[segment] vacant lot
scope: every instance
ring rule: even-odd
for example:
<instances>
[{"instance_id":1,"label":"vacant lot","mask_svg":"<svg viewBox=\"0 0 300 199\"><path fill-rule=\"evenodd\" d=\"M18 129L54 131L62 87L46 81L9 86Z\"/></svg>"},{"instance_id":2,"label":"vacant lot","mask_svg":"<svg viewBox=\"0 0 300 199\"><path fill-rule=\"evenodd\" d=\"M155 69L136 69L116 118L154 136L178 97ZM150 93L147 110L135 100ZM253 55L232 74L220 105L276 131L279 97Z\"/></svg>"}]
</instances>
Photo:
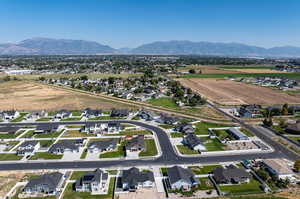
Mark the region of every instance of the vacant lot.
<instances>
[{"instance_id":1,"label":"vacant lot","mask_svg":"<svg viewBox=\"0 0 300 199\"><path fill-rule=\"evenodd\" d=\"M120 104L96 97L64 90L58 89L44 85L36 83L23 81L9 81L11 82L0 83L0 110L5 110L12 109L32 111L35 110L47 110L52 111L62 109L76 110L80 110L89 107L94 108L98 108L106 110L113 108L130 108L128 105Z\"/></svg>"},{"instance_id":2,"label":"vacant lot","mask_svg":"<svg viewBox=\"0 0 300 199\"><path fill-rule=\"evenodd\" d=\"M240 68L236 69L226 69L227 72L231 72L235 71L233 72L246 73L286 73L288 72L274 70L270 69L259 68L253 69L255 68L247 68L243 69Z\"/></svg>"},{"instance_id":3,"label":"vacant lot","mask_svg":"<svg viewBox=\"0 0 300 199\"><path fill-rule=\"evenodd\" d=\"M219 79L202 79L194 78L192 79L178 79L185 87L189 87L196 92L205 96L209 100L213 101L219 104L228 105L253 104L282 104L286 103L293 104L300 104L300 96L291 96L282 92L268 88L261 87L227 80Z\"/></svg>"}]
</instances>

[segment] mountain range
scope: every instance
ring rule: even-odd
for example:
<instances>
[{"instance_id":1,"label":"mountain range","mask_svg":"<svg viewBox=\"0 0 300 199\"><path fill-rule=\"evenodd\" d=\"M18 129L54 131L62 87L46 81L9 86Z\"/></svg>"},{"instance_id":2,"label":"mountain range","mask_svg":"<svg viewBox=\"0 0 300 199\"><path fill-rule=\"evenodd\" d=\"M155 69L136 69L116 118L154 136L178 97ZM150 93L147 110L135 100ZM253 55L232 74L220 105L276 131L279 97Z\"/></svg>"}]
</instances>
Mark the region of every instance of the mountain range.
<instances>
[{"instance_id":1,"label":"mountain range","mask_svg":"<svg viewBox=\"0 0 300 199\"><path fill-rule=\"evenodd\" d=\"M30 38L15 44L11 43L0 44L0 55L65 55L69 54L78 55L107 54L143 54L166 55L201 55L222 56L245 57L300 57L300 47L288 46L270 48L266 48L236 43L195 42L189 41L160 41L142 45L132 49L128 48L115 49L109 46L98 43L97 42L81 40L58 39L44 38Z\"/></svg>"}]
</instances>

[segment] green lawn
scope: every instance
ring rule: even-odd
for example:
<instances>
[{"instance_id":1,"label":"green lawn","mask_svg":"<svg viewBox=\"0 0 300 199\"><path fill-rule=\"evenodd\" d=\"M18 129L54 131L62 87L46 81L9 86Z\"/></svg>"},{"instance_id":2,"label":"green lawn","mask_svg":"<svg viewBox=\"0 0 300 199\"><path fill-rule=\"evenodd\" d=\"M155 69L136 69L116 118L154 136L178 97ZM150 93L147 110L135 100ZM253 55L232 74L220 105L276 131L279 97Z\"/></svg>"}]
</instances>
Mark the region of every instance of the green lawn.
<instances>
[{"instance_id":1,"label":"green lawn","mask_svg":"<svg viewBox=\"0 0 300 199\"><path fill-rule=\"evenodd\" d=\"M101 120L112 120L125 119L123 118L116 117L104 116L98 116L100 117L91 118L87 119L90 121Z\"/></svg>"},{"instance_id":2,"label":"green lawn","mask_svg":"<svg viewBox=\"0 0 300 199\"><path fill-rule=\"evenodd\" d=\"M257 180L253 178L254 179L251 179L249 183L245 183L237 185L232 185L220 186L221 191L228 193L228 195L237 195L250 194L261 193L263 192L261 188L260 189L261 184Z\"/></svg>"},{"instance_id":3,"label":"green lawn","mask_svg":"<svg viewBox=\"0 0 300 199\"><path fill-rule=\"evenodd\" d=\"M77 118L73 117L69 117L71 118L62 119L61 121L79 121L83 118L79 117L75 117Z\"/></svg>"},{"instance_id":4,"label":"green lawn","mask_svg":"<svg viewBox=\"0 0 300 199\"><path fill-rule=\"evenodd\" d=\"M69 183L66 188L63 194L63 199L112 199L113 194L116 180L116 178L111 178L110 181L109 187L108 194L104 195L92 195L88 192L75 192L73 189L74 183Z\"/></svg>"},{"instance_id":5,"label":"green lawn","mask_svg":"<svg viewBox=\"0 0 300 199\"><path fill-rule=\"evenodd\" d=\"M23 156L18 156L15 154L7 154L1 153L0 156L0 161L9 161L18 160L22 159Z\"/></svg>"},{"instance_id":6,"label":"green lawn","mask_svg":"<svg viewBox=\"0 0 300 199\"><path fill-rule=\"evenodd\" d=\"M296 142L300 143L300 137L287 136L288 138Z\"/></svg>"},{"instance_id":7,"label":"green lawn","mask_svg":"<svg viewBox=\"0 0 300 199\"><path fill-rule=\"evenodd\" d=\"M196 126L196 130L195 133L199 135L204 135L209 134L209 130L207 129L212 128L217 128L228 127L228 125L224 124L215 123L203 122L199 122L194 124Z\"/></svg>"},{"instance_id":8,"label":"green lawn","mask_svg":"<svg viewBox=\"0 0 300 199\"><path fill-rule=\"evenodd\" d=\"M76 116L80 117L82 114L82 112L80 111L72 111L72 116Z\"/></svg>"},{"instance_id":9,"label":"green lawn","mask_svg":"<svg viewBox=\"0 0 300 199\"><path fill-rule=\"evenodd\" d=\"M87 149L85 149L82 153L80 157L80 159L85 159L87 155Z\"/></svg>"},{"instance_id":10,"label":"green lawn","mask_svg":"<svg viewBox=\"0 0 300 199\"><path fill-rule=\"evenodd\" d=\"M31 160L46 159L44 160L55 159L60 159L64 156L62 155L58 155L47 152L36 152L38 153L34 153L36 154L34 155L29 159Z\"/></svg>"},{"instance_id":11,"label":"green lawn","mask_svg":"<svg viewBox=\"0 0 300 199\"><path fill-rule=\"evenodd\" d=\"M167 174L168 168L160 168L161 172L163 175L164 176L169 176Z\"/></svg>"},{"instance_id":12,"label":"green lawn","mask_svg":"<svg viewBox=\"0 0 300 199\"><path fill-rule=\"evenodd\" d=\"M184 137L184 134L179 132L171 132L170 134L172 138L177 138Z\"/></svg>"},{"instance_id":13,"label":"green lawn","mask_svg":"<svg viewBox=\"0 0 300 199\"><path fill-rule=\"evenodd\" d=\"M40 144L42 148L47 148L51 146L54 142L54 140L39 140Z\"/></svg>"},{"instance_id":14,"label":"green lawn","mask_svg":"<svg viewBox=\"0 0 300 199\"><path fill-rule=\"evenodd\" d=\"M77 128L77 129L82 127L83 126L85 125L68 125L65 127L70 128Z\"/></svg>"},{"instance_id":15,"label":"green lawn","mask_svg":"<svg viewBox=\"0 0 300 199\"><path fill-rule=\"evenodd\" d=\"M235 140L235 138L228 133L227 132L226 130L213 130L213 131L219 139L223 140L226 139Z\"/></svg>"},{"instance_id":16,"label":"green lawn","mask_svg":"<svg viewBox=\"0 0 300 199\"><path fill-rule=\"evenodd\" d=\"M45 118L41 118L35 121L49 121L53 118L49 117L43 117Z\"/></svg>"},{"instance_id":17,"label":"green lawn","mask_svg":"<svg viewBox=\"0 0 300 199\"><path fill-rule=\"evenodd\" d=\"M29 113L20 113L20 116L17 118L11 121L12 122L20 122L24 120L24 117Z\"/></svg>"},{"instance_id":18,"label":"green lawn","mask_svg":"<svg viewBox=\"0 0 300 199\"><path fill-rule=\"evenodd\" d=\"M126 143L124 140L117 148L117 150L115 151L106 152L99 155L101 156L98 157L103 158L116 158L125 157L125 148L124 148L126 144Z\"/></svg>"},{"instance_id":19,"label":"green lawn","mask_svg":"<svg viewBox=\"0 0 300 199\"><path fill-rule=\"evenodd\" d=\"M214 169L218 168L222 168L222 166L220 165L208 165L206 166L201 167L197 166L189 166L188 168L192 169L193 172L197 175L207 174L211 173Z\"/></svg>"},{"instance_id":20,"label":"green lawn","mask_svg":"<svg viewBox=\"0 0 300 199\"><path fill-rule=\"evenodd\" d=\"M195 150L193 150L186 146L182 145L176 145L177 148L181 154L189 155L194 154L199 154L199 152Z\"/></svg>"},{"instance_id":21,"label":"green lawn","mask_svg":"<svg viewBox=\"0 0 300 199\"><path fill-rule=\"evenodd\" d=\"M76 180L80 178L86 173L89 171L73 171L72 176L71 174L70 180Z\"/></svg>"},{"instance_id":22,"label":"green lawn","mask_svg":"<svg viewBox=\"0 0 300 199\"><path fill-rule=\"evenodd\" d=\"M244 128L239 129L242 131L240 132L243 132L246 136L251 137L255 136L253 133L248 130Z\"/></svg>"},{"instance_id":23,"label":"green lawn","mask_svg":"<svg viewBox=\"0 0 300 199\"><path fill-rule=\"evenodd\" d=\"M199 178L200 184L197 189L200 190L210 190L214 189L214 187L211 181L208 177L203 177L205 178Z\"/></svg>"},{"instance_id":24,"label":"green lawn","mask_svg":"<svg viewBox=\"0 0 300 199\"><path fill-rule=\"evenodd\" d=\"M33 137L38 138L55 138L59 136L60 136L61 132L62 134L64 130L62 130L59 132L50 133L48 134L49 133L43 134L37 134Z\"/></svg>"},{"instance_id":25,"label":"green lawn","mask_svg":"<svg viewBox=\"0 0 300 199\"><path fill-rule=\"evenodd\" d=\"M204 144L208 152L209 151L224 151L225 149L225 145L215 138L213 139L208 139L208 142L207 140L205 144Z\"/></svg>"},{"instance_id":26,"label":"green lawn","mask_svg":"<svg viewBox=\"0 0 300 199\"><path fill-rule=\"evenodd\" d=\"M69 130L65 132L63 136L64 137L94 137L97 135L93 134L89 134L82 132L81 132L78 130Z\"/></svg>"},{"instance_id":27,"label":"green lawn","mask_svg":"<svg viewBox=\"0 0 300 199\"><path fill-rule=\"evenodd\" d=\"M179 108L179 107L172 98L171 98L163 97L165 98L151 99L147 101L147 102L155 106L159 106L161 107L175 109Z\"/></svg>"},{"instance_id":28,"label":"green lawn","mask_svg":"<svg viewBox=\"0 0 300 199\"><path fill-rule=\"evenodd\" d=\"M34 130L30 130L26 132L25 135L22 136L22 138L32 138L34 135L35 130L34 132Z\"/></svg>"},{"instance_id":29,"label":"green lawn","mask_svg":"<svg viewBox=\"0 0 300 199\"><path fill-rule=\"evenodd\" d=\"M155 140L153 139L145 139L146 151L142 152L139 153L140 158L141 157L148 156L154 156L158 154L157 147L156 148Z\"/></svg>"}]
</instances>

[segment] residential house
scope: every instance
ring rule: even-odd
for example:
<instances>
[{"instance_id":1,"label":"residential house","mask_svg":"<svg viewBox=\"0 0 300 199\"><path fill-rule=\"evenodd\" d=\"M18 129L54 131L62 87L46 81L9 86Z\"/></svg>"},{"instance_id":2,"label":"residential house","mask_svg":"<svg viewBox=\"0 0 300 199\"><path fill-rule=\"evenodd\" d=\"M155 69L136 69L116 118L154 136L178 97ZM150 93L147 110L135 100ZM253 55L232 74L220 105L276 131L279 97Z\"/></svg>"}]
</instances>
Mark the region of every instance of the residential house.
<instances>
[{"instance_id":1,"label":"residential house","mask_svg":"<svg viewBox=\"0 0 300 199\"><path fill-rule=\"evenodd\" d=\"M165 116L161 116L160 118L156 120L156 122L164 124L174 125L178 123L178 119L174 117Z\"/></svg>"},{"instance_id":2,"label":"residential house","mask_svg":"<svg viewBox=\"0 0 300 199\"><path fill-rule=\"evenodd\" d=\"M37 126L34 132L34 134L48 134L57 132L61 130L61 128L58 124L54 124L48 123L49 124L45 124L39 125Z\"/></svg>"},{"instance_id":3,"label":"residential house","mask_svg":"<svg viewBox=\"0 0 300 199\"><path fill-rule=\"evenodd\" d=\"M225 168L218 168L214 169L213 173L213 177L215 181L219 184L237 184L250 182L251 175L243 168L238 168L235 166L233 165L231 165Z\"/></svg>"},{"instance_id":4,"label":"residential house","mask_svg":"<svg viewBox=\"0 0 300 199\"><path fill-rule=\"evenodd\" d=\"M113 117L120 117L120 118L124 117L128 117L130 113L131 112L127 109L112 109L110 116Z\"/></svg>"},{"instance_id":5,"label":"residential house","mask_svg":"<svg viewBox=\"0 0 300 199\"><path fill-rule=\"evenodd\" d=\"M285 131L292 134L300 134L300 120L297 120L296 123L292 124L290 124L286 127Z\"/></svg>"},{"instance_id":6,"label":"residential house","mask_svg":"<svg viewBox=\"0 0 300 199\"><path fill-rule=\"evenodd\" d=\"M255 104L253 105L243 105L239 108L238 115L242 118L250 118L255 117L261 115L261 106L259 105L255 105Z\"/></svg>"},{"instance_id":7,"label":"residential house","mask_svg":"<svg viewBox=\"0 0 300 199\"><path fill-rule=\"evenodd\" d=\"M169 185L171 189L175 190L179 190L188 191L193 187L194 187L200 184L199 180L197 179L191 169L187 168L183 168L179 166L173 166L175 167L168 168L167 172L168 178L170 185Z\"/></svg>"},{"instance_id":8,"label":"residential house","mask_svg":"<svg viewBox=\"0 0 300 199\"><path fill-rule=\"evenodd\" d=\"M75 191L80 192L91 192L92 196L93 195L104 193L108 190L108 186L109 174L99 169L97 169L94 171L88 172L81 177L80 179L76 180L75 187Z\"/></svg>"},{"instance_id":9,"label":"residential house","mask_svg":"<svg viewBox=\"0 0 300 199\"><path fill-rule=\"evenodd\" d=\"M36 141L25 141L18 147L17 151L17 155L26 156L35 154L33 153L40 148L40 142Z\"/></svg>"},{"instance_id":10,"label":"residential house","mask_svg":"<svg viewBox=\"0 0 300 199\"><path fill-rule=\"evenodd\" d=\"M55 114L55 118L58 119L64 119L68 118L73 114L69 111L67 110L61 110L59 111Z\"/></svg>"},{"instance_id":11,"label":"residential house","mask_svg":"<svg viewBox=\"0 0 300 199\"><path fill-rule=\"evenodd\" d=\"M195 131L195 129L193 125L188 123L183 123L179 125L175 128L175 132L176 131L186 134L193 134Z\"/></svg>"},{"instance_id":12,"label":"residential house","mask_svg":"<svg viewBox=\"0 0 300 199\"><path fill-rule=\"evenodd\" d=\"M203 141L198 137L194 134L190 134L186 136L183 139L183 144L187 146L193 150L204 151L206 151L206 148Z\"/></svg>"},{"instance_id":13,"label":"residential house","mask_svg":"<svg viewBox=\"0 0 300 199\"><path fill-rule=\"evenodd\" d=\"M65 140L63 140L63 141L53 144L48 151L48 152L56 154L64 154L66 152L78 153L80 149L80 146L75 143L76 142Z\"/></svg>"},{"instance_id":14,"label":"residential house","mask_svg":"<svg viewBox=\"0 0 300 199\"><path fill-rule=\"evenodd\" d=\"M44 111L34 111L26 115L26 119L29 120L37 120L41 118L49 116L48 115L48 113Z\"/></svg>"},{"instance_id":15,"label":"residential house","mask_svg":"<svg viewBox=\"0 0 300 199\"><path fill-rule=\"evenodd\" d=\"M249 137L244 134L244 133L240 131L240 128L236 127L232 127L228 129L227 128L227 132L235 138L235 139L240 140L249 140Z\"/></svg>"},{"instance_id":16,"label":"residential house","mask_svg":"<svg viewBox=\"0 0 300 199\"><path fill-rule=\"evenodd\" d=\"M108 122L107 125L107 132L110 133L118 133L125 128L119 123L121 122Z\"/></svg>"},{"instance_id":17,"label":"residential house","mask_svg":"<svg viewBox=\"0 0 300 199\"><path fill-rule=\"evenodd\" d=\"M156 115L152 112L144 110L142 110L138 113L137 117L138 116L142 119L147 120L145 121L149 121L156 120L160 117Z\"/></svg>"},{"instance_id":18,"label":"residential house","mask_svg":"<svg viewBox=\"0 0 300 199\"><path fill-rule=\"evenodd\" d=\"M126 153L131 152L140 152L145 150L145 148L144 135L139 135L137 136L136 136L128 141L125 147L126 149Z\"/></svg>"},{"instance_id":19,"label":"residential house","mask_svg":"<svg viewBox=\"0 0 300 199\"><path fill-rule=\"evenodd\" d=\"M24 193L29 194L35 195L38 194L55 195L61 190L61 186L63 182L63 174L62 174L58 172L54 172L54 173L45 174L39 177L31 179L26 185L23 190Z\"/></svg>"},{"instance_id":20,"label":"residential house","mask_svg":"<svg viewBox=\"0 0 300 199\"><path fill-rule=\"evenodd\" d=\"M92 109L88 108L86 109L85 109L83 113L85 117L90 118L94 118L102 116L103 114L102 115L102 110Z\"/></svg>"},{"instance_id":21,"label":"residential house","mask_svg":"<svg viewBox=\"0 0 300 199\"><path fill-rule=\"evenodd\" d=\"M135 191L140 188L150 188L154 187L155 184L154 177L153 173L150 171L140 171L136 168L134 167L127 170L124 170L122 173L121 181L123 190L126 191Z\"/></svg>"},{"instance_id":22,"label":"residential house","mask_svg":"<svg viewBox=\"0 0 300 199\"><path fill-rule=\"evenodd\" d=\"M118 140L119 139L111 139L109 140L100 140L91 142L88 147L88 152L93 153L100 153L106 151L111 151L116 149L117 148Z\"/></svg>"},{"instance_id":23,"label":"residential house","mask_svg":"<svg viewBox=\"0 0 300 199\"><path fill-rule=\"evenodd\" d=\"M2 120L12 120L17 118L21 115L20 114L18 111L12 110L8 110L10 111L5 111L1 112L1 113L0 115Z\"/></svg>"},{"instance_id":24,"label":"residential house","mask_svg":"<svg viewBox=\"0 0 300 199\"><path fill-rule=\"evenodd\" d=\"M105 129L107 125L103 123L86 123L85 125L81 127L80 131L85 133L96 134L101 134L104 129Z\"/></svg>"},{"instance_id":25,"label":"residential house","mask_svg":"<svg viewBox=\"0 0 300 199\"><path fill-rule=\"evenodd\" d=\"M283 179L283 180L287 179L292 180L294 175L293 172L285 161L281 159L266 159L262 161L264 167L273 175L274 175L279 179Z\"/></svg>"}]
</instances>

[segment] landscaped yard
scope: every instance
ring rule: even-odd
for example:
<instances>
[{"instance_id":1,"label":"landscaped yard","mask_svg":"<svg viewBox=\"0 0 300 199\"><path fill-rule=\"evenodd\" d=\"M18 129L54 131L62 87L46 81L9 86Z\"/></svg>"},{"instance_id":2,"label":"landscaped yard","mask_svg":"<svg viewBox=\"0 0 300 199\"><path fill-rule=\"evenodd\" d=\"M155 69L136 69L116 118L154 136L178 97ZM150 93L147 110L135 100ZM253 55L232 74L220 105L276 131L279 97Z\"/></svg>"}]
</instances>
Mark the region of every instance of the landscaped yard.
<instances>
[{"instance_id":1,"label":"landscaped yard","mask_svg":"<svg viewBox=\"0 0 300 199\"><path fill-rule=\"evenodd\" d=\"M82 127L83 126L85 125L67 125L66 128L77 128L77 129Z\"/></svg>"},{"instance_id":2,"label":"landscaped yard","mask_svg":"<svg viewBox=\"0 0 300 199\"><path fill-rule=\"evenodd\" d=\"M76 180L83 176L84 174L88 172L89 171L73 171L72 176L71 174L70 180Z\"/></svg>"},{"instance_id":3,"label":"landscaped yard","mask_svg":"<svg viewBox=\"0 0 300 199\"><path fill-rule=\"evenodd\" d=\"M154 156L158 154L157 148L156 147L155 140L153 139L145 139L146 151L142 152L139 153L140 158L141 157L148 156Z\"/></svg>"},{"instance_id":4,"label":"landscaped yard","mask_svg":"<svg viewBox=\"0 0 300 199\"><path fill-rule=\"evenodd\" d=\"M79 117L71 117L69 118L63 119L60 121L79 121L83 118Z\"/></svg>"},{"instance_id":5,"label":"landscaped yard","mask_svg":"<svg viewBox=\"0 0 300 199\"><path fill-rule=\"evenodd\" d=\"M240 132L243 132L246 136L251 137L255 136L253 133L248 130L244 128L239 129L242 131Z\"/></svg>"},{"instance_id":6,"label":"landscaped yard","mask_svg":"<svg viewBox=\"0 0 300 199\"><path fill-rule=\"evenodd\" d=\"M221 191L225 192L229 195L238 195L256 193L261 193L263 192L261 188L260 189L261 184L257 180L253 178L254 179L251 179L249 183L245 183L237 185L226 185L220 186Z\"/></svg>"},{"instance_id":7,"label":"landscaped yard","mask_svg":"<svg viewBox=\"0 0 300 199\"><path fill-rule=\"evenodd\" d=\"M11 121L12 122L20 122L24 120L24 118L28 113L23 112L19 114L21 115L17 118Z\"/></svg>"},{"instance_id":8,"label":"landscaped yard","mask_svg":"<svg viewBox=\"0 0 300 199\"><path fill-rule=\"evenodd\" d=\"M196 130L195 133L199 135L202 135L209 134L209 130L207 129L212 128L217 128L228 127L228 125L224 124L219 124L215 123L203 122L204 121L193 124L196 126Z\"/></svg>"},{"instance_id":9,"label":"landscaped yard","mask_svg":"<svg viewBox=\"0 0 300 199\"><path fill-rule=\"evenodd\" d=\"M15 153L11 154L6 154L2 153L1 155L0 153L0 161L9 161L18 160L22 159L22 156L17 156Z\"/></svg>"},{"instance_id":10,"label":"landscaped yard","mask_svg":"<svg viewBox=\"0 0 300 199\"><path fill-rule=\"evenodd\" d=\"M46 117L38 119L35 121L49 121L53 118L49 117Z\"/></svg>"},{"instance_id":11,"label":"landscaped yard","mask_svg":"<svg viewBox=\"0 0 300 199\"><path fill-rule=\"evenodd\" d=\"M103 158L115 158L124 157L125 155L125 151L124 146L125 148L126 143L124 140L117 148L117 150L115 151L106 152L99 155L101 156L98 157Z\"/></svg>"},{"instance_id":12,"label":"landscaped yard","mask_svg":"<svg viewBox=\"0 0 300 199\"><path fill-rule=\"evenodd\" d=\"M87 155L87 149L85 149L82 153L80 157L80 159L85 159Z\"/></svg>"},{"instance_id":13,"label":"landscaped yard","mask_svg":"<svg viewBox=\"0 0 300 199\"><path fill-rule=\"evenodd\" d=\"M80 117L82 114L82 112L80 111L72 111L72 116L76 117Z\"/></svg>"},{"instance_id":14,"label":"landscaped yard","mask_svg":"<svg viewBox=\"0 0 300 199\"><path fill-rule=\"evenodd\" d=\"M152 133L151 131L147 130L124 130L117 134L105 134L105 136L126 136L141 135L151 135Z\"/></svg>"},{"instance_id":15,"label":"landscaped yard","mask_svg":"<svg viewBox=\"0 0 300 199\"><path fill-rule=\"evenodd\" d=\"M223 167L220 165L208 165L206 166L201 167L197 166L189 166L188 168L192 169L193 172L197 175L207 174L211 173L214 169Z\"/></svg>"},{"instance_id":16,"label":"landscaped yard","mask_svg":"<svg viewBox=\"0 0 300 199\"><path fill-rule=\"evenodd\" d=\"M55 138L61 135L61 132L62 134L64 130L60 130L62 131L52 133L38 134L37 134L33 137L38 138Z\"/></svg>"},{"instance_id":17,"label":"landscaped yard","mask_svg":"<svg viewBox=\"0 0 300 199\"><path fill-rule=\"evenodd\" d=\"M123 118L114 117L106 116L98 116L100 117L91 118L87 119L90 121L101 120L112 120L125 119Z\"/></svg>"},{"instance_id":18,"label":"landscaped yard","mask_svg":"<svg viewBox=\"0 0 300 199\"><path fill-rule=\"evenodd\" d=\"M94 137L97 135L93 134L89 134L82 132L81 132L78 130L69 130L65 132L63 136L64 137Z\"/></svg>"},{"instance_id":19,"label":"landscaped yard","mask_svg":"<svg viewBox=\"0 0 300 199\"><path fill-rule=\"evenodd\" d=\"M170 134L172 138L177 138L184 137L184 134L179 132L171 132Z\"/></svg>"},{"instance_id":20,"label":"landscaped yard","mask_svg":"<svg viewBox=\"0 0 300 199\"><path fill-rule=\"evenodd\" d=\"M47 148L51 146L54 142L54 140L39 140L40 144L42 148Z\"/></svg>"},{"instance_id":21,"label":"landscaped yard","mask_svg":"<svg viewBox=\"0 0 300 199\"><path fill-rule=\"evenodd\" d=\"M199 178L200 184L197 189L200 190L210 190L214 189L214 187L211 181L208 177L202 177L204 178Z\"/></svg>"},{"instance_id":22,"label":"landscaped yard","mask_svg":"<svg viewBox=\"0 0 300 199\"><path fill-rule=\"evenodd\" d=\"M55 159L60 159L64 156L62 155L58 155L47 152L36 152L38 153L34 153L36 154L34 155L29 159L31 160L46 159L44 160Z\"/></svg>"},{"instance_id":23,"label":"landscaped yard","mask_svg":"<svg viewBox=\"0 0 300 199\"><path fill-rule=\"evenodd\" d=\"M92 195L88 192L75 192L73 189L74 183L69 183L66 188L63 194L63 199L112 199L113 194L114 190L115 184L116 179L111 177L109 187L108 194L104 195Z\"/></svg>"},{"instance_id":24,"label":"landscaped yard","mask_svg":"<svg viewBox=\"0 0 300 199\"><path fill-rule=\"evenodd\" d=\"M34 135L35 130L34 132L34 130L30 130L26 132L25 135L22 136L22 138L32 138Z\"/></svg>"},{"instance_id":25,"label":"landscaped yard","mask_svg":"<svg viewBox=\"0 0 300 199\"><path fill-rule=\"evenodd\" d=\"M288 138L296 142L300 143L300 137L288 136L287 135Z\"/></svg>"},{"instance_id":26,"label":"landscaped yard","mask_svg":"<svg viewBox=\"0 0 300 199\"><path fill-rule=\"evenodd\" d=\"M21 134L24 133L24 130L20 130L18 131L14 134L0 134L0 139L11 139L15 138Z\"/></svg>"},{"instance_id":27,"label":"landscaped yard","mask_svg":"<svg viewBox=\"0 0 300 199\"><path fill-rule=\"evenodd\" d=\"M228 139L233 140L235 140L235 138L228 133L227 132L226 130L213 130L213 131L220 140Z\"/></svg>"},{"instance_id":28,"label":"landscaped yard","mask_svg":"<svg viewBox=\"0 0 300 199\"><path fill-rule=\"evenodd\" d=\"M177 148L181 154L188 155L194 154L198 154L200 153L196 150L193 150L188 147L184 145L176 145Z\"/></svg>"},{"instance_id":29,"label":"landscaped yard","mask_svg":"<svg viewBox=\"0 0 300 199\"><path fill-rule=\"evenodd\" d=\"M160 124L159 127L166 129L171 129L175 128L175 125L164 124Z\"/></svg>"},{"instance_id":30,"label":"landscaped yard","mask_svg":"<svg viewBox=\"0 0 300 199\"><path fill-rule=\"evenodd\" d=\"M207 139L209 140L204 143L206 144L204 144L208 152L209 151L223 151L225 150L225 146L227 145L225 145L218 140L219 139L214 138L212 139Z\"/></svg>"}]
</instances>

